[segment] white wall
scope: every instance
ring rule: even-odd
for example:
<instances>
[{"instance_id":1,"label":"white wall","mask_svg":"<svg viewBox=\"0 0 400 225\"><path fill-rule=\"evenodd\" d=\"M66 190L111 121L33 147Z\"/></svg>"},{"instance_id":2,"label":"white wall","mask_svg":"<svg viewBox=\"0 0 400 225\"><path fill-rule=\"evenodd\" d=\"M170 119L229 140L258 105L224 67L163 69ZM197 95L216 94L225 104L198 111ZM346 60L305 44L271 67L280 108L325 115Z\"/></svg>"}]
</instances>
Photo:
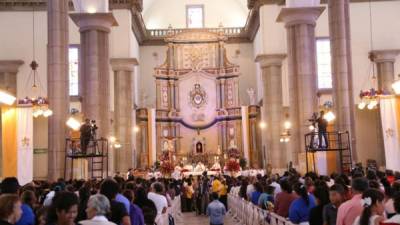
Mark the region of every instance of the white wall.
<instances>
[{"instance_id":1,"label":"white wall","mask_svg":"<svg viewBox=\"0 0 400 225\"><path fill-rule=\"evenodd\" d=\"M205 27L218 27L221 21L224 27L240 27L245 25L248 13L248 9L243 5L242 1L236 0L186 0L184 1L180 0L154 0L152 4L146 7L143 16L147 29L167 29L170 23L175 28L186 28L186 5L195 4L200 4L204 5L204 19Z\"/></svg>"}]
</instances>

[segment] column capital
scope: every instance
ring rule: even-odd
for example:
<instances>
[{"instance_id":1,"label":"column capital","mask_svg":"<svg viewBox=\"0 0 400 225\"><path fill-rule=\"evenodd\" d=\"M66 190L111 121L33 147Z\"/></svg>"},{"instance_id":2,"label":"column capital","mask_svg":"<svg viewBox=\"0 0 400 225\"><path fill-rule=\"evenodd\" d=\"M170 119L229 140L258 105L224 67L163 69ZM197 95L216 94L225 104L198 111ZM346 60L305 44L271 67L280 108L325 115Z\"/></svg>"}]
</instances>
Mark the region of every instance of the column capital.
<instances>
[{"instance_id":1,"label":"column capital","mask_svg":"<svg viewBox=\"0 0 400 225\"><path fill-rule=\"evenodd\" d=\"M111 66L113 71L134 71L134 67L138 65L139 65L138 60L135 58L111 58L110 61Z\"/></svg>"},{"instance_id":2,"label":"column capital","mask_svg":"<svg viewBox=\"0 0 400 225\"><path fill-rule=\"evenodd\" d=\"M69 15L73 22L80 28L79 31L82 32L88 30L101 30L103 31L110 32L110 28L113 26L118 26L118 24L113 14L111 13L70 13Z\"/></svg>"},{"instance_id":3,"label":"column capital","mask_svg":"<svg viewBox=\"0 0 400 225\"><path fill-rule=\"evenodd\" d=\"M286 54L260 54L256 56L255 61L256 62L260 63L260 67L263 68L271 66L282 66L282 63L285 58L286 58Z\"/></svg>"},{"instance_id":4,"label":"column capital","mask_svg":"<svg viewBox=\"0 0 400 225\"><path fill-rule=\"evenodd\" d=\"M24 64L24 61L20 60L0 60L0 72L10 72L17 73L20 66Z\"/></svg>"},{"instance_id":5,"label":"column capital","mask_svg":"<svg viewBox=\"0 0 400 225\"><path fill-rule=\"evenodd\" d=\"M385 50L374 50L369 52L371 58L373 62L379 63L384 62L395 62L395 58L400 54L400 49L387 49Z\"/></svg>"},{"instance_id":6,"label":"column capital","mask_svg":"<svg viewBox=\"0 0 400 225\"><path fill-rule=\"evenodd\" d=\"M308 24L315 25L316 21L325 9L325 7L323 6L319 6L315 7L286 7L282 8L280 12L276 21L279 22L284 22L286 26L290 26L298 24Z\"/></svg>"}]
</instances>

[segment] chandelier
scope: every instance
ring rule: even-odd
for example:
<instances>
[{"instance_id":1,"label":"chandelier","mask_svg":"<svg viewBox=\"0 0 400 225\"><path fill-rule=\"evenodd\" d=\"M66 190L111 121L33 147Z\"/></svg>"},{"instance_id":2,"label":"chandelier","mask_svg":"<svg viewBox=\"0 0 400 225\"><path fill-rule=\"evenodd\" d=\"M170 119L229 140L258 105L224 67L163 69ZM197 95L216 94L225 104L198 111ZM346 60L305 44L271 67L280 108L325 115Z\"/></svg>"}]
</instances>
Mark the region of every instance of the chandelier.
<instances>
[{"instance_id":1,"label":"chandelier","mask_svg":"<svg viewBox=\"0 0 400 225\"><path fill-rule=\"evenodd\" d=\"M291 135L290 130L292 126L292 125L289 119L289 114L286 114L285 117L285 121L283 122L283 126L284 130L283 131L280 135L280 142L283 143L288 143L290 140Z\"/></svg>"},{"instance_id":2,"label":"chandelier","mask_svg":"<svg viewBox=\"0 0 400 225\"><path fill-rule=\"evenodd\" d=\"M368 57L370 60L370 69L369 71L372 76L369 76L368 79L371 79L371 88L370 88L366 90L360 90L360 92L359 96L361 100L361 101L358 105L358 109L362 110L366 108L370 110L376 109L377 108L379 103L379 99L384 96L390 95L392 94L387 91L381 90L375 88L377 82L377 78L375 74L375 67L374 62L375 60L373 52L372 54L373 48L373 40L372 13L371 0L369 1L370 31L370 46L371 50Z\"/></svg>"},{"instance_id":3,"label":"chandelier","mask_svg":"<svg viewBox=\"0 0 400 225\"><path fill-rule=\"evenodd\" d=\"M33 83L30 89L32 92L30 97L26 96L25 98L19 100L18 103L22 105L30 105L33 107L33 111L32 115L36 118L40 116L47 117L51 116L53 113L49 107L49 103L46 97L41 96L42 91L44 92L42 89L39 77L37 72L38 64L35 60L35 12L33 9L32 14L32 39L33 59L30 65L31 71L27 80L26 86L25 90L29 90L28 83L32 80Z\"/></svg>"}]
</instances>

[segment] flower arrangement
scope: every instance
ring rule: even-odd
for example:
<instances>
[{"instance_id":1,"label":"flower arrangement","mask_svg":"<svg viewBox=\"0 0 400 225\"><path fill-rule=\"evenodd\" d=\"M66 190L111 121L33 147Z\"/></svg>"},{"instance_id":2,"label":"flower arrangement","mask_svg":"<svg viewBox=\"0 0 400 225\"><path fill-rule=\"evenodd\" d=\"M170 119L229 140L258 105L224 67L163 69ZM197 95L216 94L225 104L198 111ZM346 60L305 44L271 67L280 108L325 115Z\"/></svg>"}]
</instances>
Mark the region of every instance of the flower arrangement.
<instances>
[{"instance_id":1,"label":"flower arrangement","mask_svg":"<svg viewBox=\"0 0 400 225\"><path fill-rule=\"evenodd\" d=\"M164 175L169 175L174 171L174 167L172 163L169 161L163 161L160 165L160 172Z\"/></svg>"},{"instance_id":2,"label":"flower arrangement","mask_svg":"<svg viewBox=\"0 0 400 225\"><path fill-rule=\"evenodd\" d=\"M236 172L240 171L240 166L238 162L237 161L237 160L231 158L231 159L228 160L225 166L226 166L226 170L232 172Z\"/></svg>"}]
</instances>

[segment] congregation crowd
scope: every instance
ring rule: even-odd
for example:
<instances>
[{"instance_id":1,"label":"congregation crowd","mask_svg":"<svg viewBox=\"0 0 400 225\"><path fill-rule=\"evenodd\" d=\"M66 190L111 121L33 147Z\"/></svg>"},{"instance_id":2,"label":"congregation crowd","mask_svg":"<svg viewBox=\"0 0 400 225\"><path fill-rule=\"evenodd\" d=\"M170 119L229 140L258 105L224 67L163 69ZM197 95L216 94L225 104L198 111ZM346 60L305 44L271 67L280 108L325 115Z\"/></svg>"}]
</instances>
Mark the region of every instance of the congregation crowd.
<instances>
[{"instance_id":1,"label":"congregation crowd","mask_svg":"<svg viewBox=\"0 0 400 225\"><path fill-rule=\"evenodd\" d=\"M76 224L87 225L98 224L110 225L114 224L131 225L152 225L157 224L157 218L167 214L169 224L174 224L174 217L166 212L174 200L179 200L182 212L193 212L210 216L210 224L223 224L225 214L229 209L227 203L228 193L242 198L261 208L285 218L294 224L325 225L363 225L400 224L400 175L389 171L385 172L357 169L349 175L333 174L329 177L310 173L302 176L294 170L287 171L281 177L277 174L251 177L209 176L205 173L195 177L191 176L178 180L167 178L157 178L146 179L130 176L125 179L119 176L98 181L94 180L75 180L67 181L60 179L56 182L32 182L21 187L17 179L12 177L6 178L1 182L0 209L0 225L6 224L29 225L72 225Z\"/></svg>"},{"instance_id":2,"label":"congregation crowd","mask_svg":"<svg viewBox=\"0 0 400 225\"><path fill-rule=\"evenodd\" d=\"M302 177L295 171L287 172L282 176L274 175L269 178L260 176L247 178L242 179L241 184L234 187L230 190L230 193L254 204L268 211L288 219L292 224L317 225L365 225L400 224L400 174L394 174L390 171L383 172L374 170L358 168L352 171L351 176L336 174L329 176L319 176L314 173L308 173Z\"/></svg>"}]
</instances>

